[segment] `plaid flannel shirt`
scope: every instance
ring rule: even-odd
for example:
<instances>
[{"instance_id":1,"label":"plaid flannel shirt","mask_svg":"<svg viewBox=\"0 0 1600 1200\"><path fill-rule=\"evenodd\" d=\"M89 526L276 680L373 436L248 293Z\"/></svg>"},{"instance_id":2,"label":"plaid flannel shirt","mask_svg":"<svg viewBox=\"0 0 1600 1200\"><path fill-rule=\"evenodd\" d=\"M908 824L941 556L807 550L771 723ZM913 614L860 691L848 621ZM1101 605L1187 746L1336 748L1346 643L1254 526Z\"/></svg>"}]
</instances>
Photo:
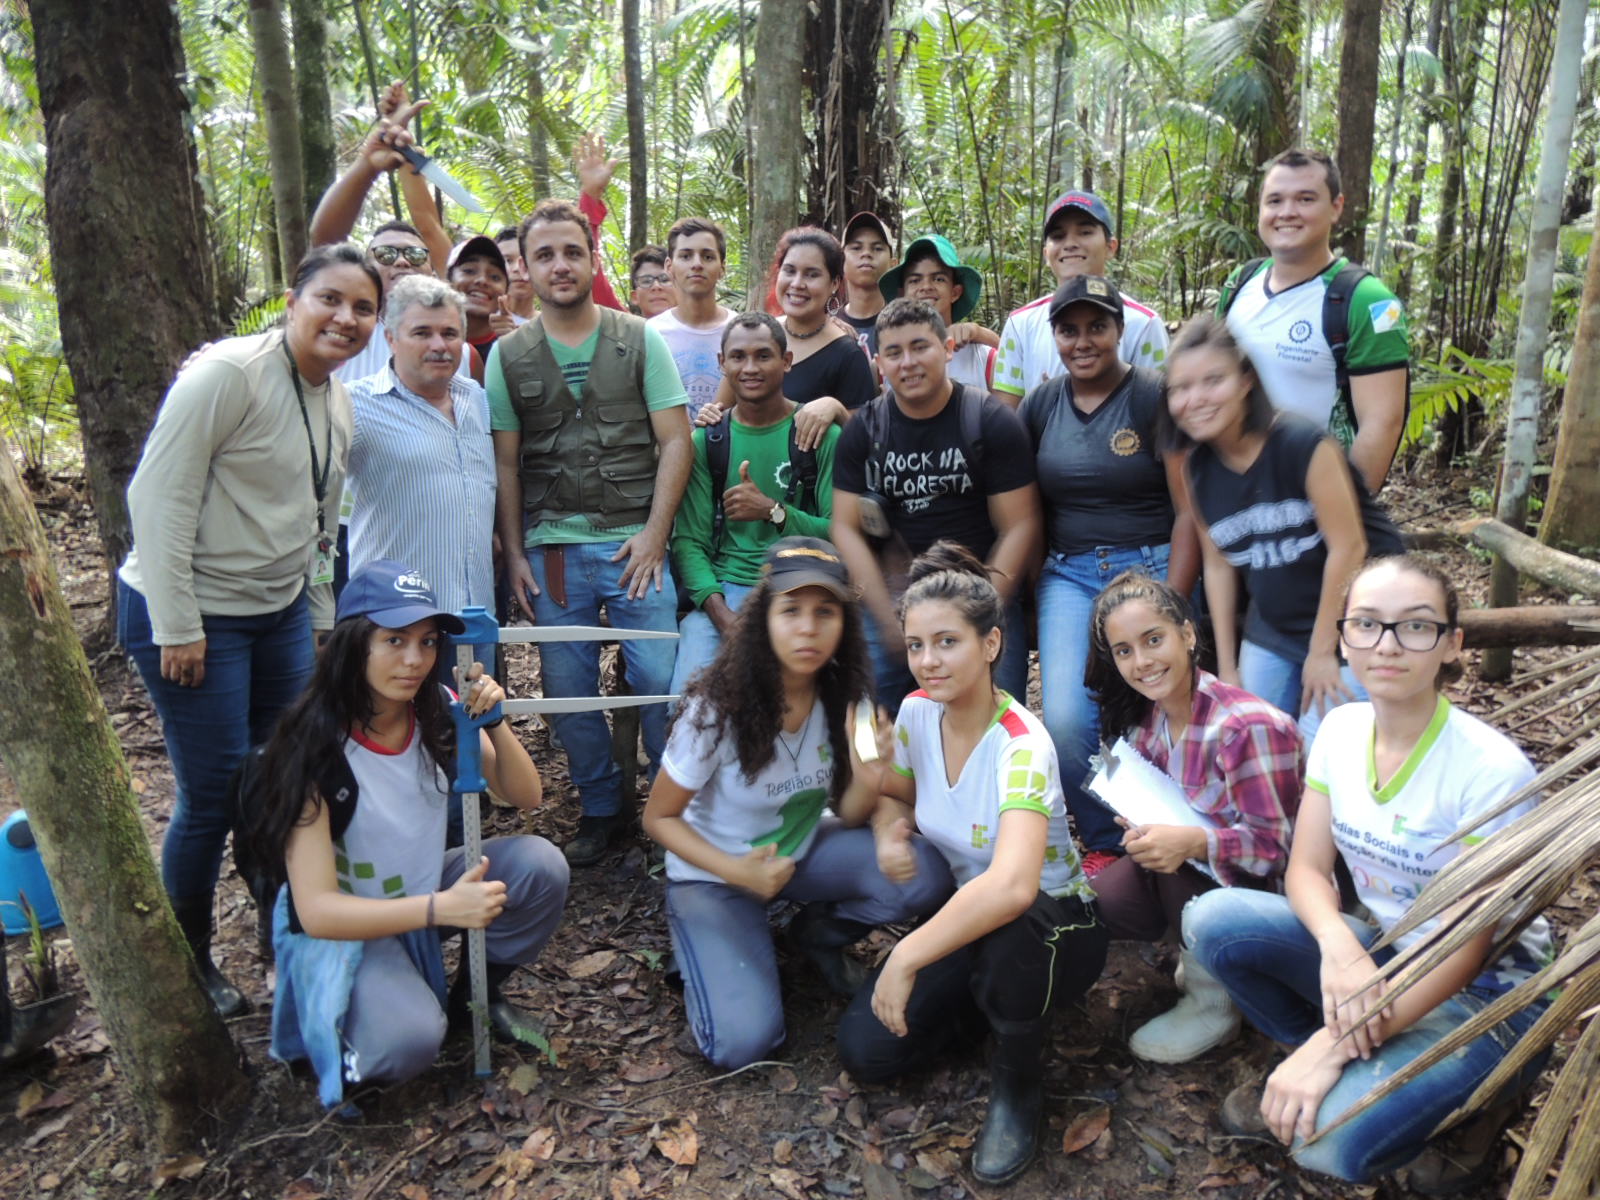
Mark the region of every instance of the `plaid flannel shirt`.
<instances>
[{"instance_id":1,"label":"plaid flannel shirt","mask_svg":"<svg viewBox=\"0 0 1600 1200\"><path fill-rule=\"evenodd\" d=\"M1297 810L1304 779L1305 746L1294 720L1263 700L1204 671L1197 672L1189 724L1169 747L1165 714L1154 704L1142 723L1128 734L1129 743L1159 769L1179 783L1193 809L1216 820L1221 827L1207 830L1208 862L1222 885L1232 885L1245 876L1280 880L1287 866L1292 819Z\"/></svg>"}]
</instances>

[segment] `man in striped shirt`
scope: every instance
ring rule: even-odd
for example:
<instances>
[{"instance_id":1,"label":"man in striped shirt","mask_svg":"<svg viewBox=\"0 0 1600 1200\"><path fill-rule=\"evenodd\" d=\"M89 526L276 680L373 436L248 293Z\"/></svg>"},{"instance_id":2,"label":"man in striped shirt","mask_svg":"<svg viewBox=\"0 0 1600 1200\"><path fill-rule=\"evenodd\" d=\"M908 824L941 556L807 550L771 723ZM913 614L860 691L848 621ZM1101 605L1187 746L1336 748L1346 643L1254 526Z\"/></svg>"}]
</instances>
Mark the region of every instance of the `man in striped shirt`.
<instances>
[{"instance_id":1,"label":"man in striped shirt","mask_svg":"<svg viewBox=\"0 0 1600 1200\"><path fill-rule=\"evenodd\" d=\"M354 494L349 543L351 573L372 560L385 559L403 562L429 580L442 608L454 612L474 603L494 611L493 535L497 480L486 393L481 385L456 373L464 350L464 298L449 284L430 276L410 275L399 280L385 298L384 331L392 357L377 373L349 383L354 421L347 476ZM450 663L441 660L441 678L448 679Z\"/></svg>"},{"instance_id":2,"label":"man in striped shirt","mask_svg":"<svg viewBox=\"0 0 1600 1200\"><path fill-rule=\"evenodd\" d=\"M1055 287L1076 275L1108 276L1107 264L1118 248L1111 215L1103 200L1091 192L1076 190L1060 195L1047 209L1043 237L1043 259L1055 278L1051 293L1012 312L1005 323L993 368L993 396L1015 408L1029 391L1066 372L1055 343L1048 311ZM1120 344L1120 359L1133 365L1162 369L1169 339L1159 314L1124 293L1124 329Z\"/></svg>"}]
</instances>

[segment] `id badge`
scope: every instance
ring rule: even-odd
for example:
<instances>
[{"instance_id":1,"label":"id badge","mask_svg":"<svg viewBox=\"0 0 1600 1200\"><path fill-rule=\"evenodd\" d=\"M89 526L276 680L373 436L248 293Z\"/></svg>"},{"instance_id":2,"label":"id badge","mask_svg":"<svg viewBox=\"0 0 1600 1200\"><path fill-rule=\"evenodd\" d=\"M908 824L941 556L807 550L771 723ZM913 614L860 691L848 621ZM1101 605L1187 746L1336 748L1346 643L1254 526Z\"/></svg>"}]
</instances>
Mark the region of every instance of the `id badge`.
<instances>
[{"instance_id":1,"label":"id badge","mask_svg":"<svg viewBox=\"0 0 1600 1200\"><path fill-rule=\"evenodd\" d=\"M310 579L311 585L333 584L336 550L333 540L324 534L319 536L315 550Z\"/></svg>"}]
</instances>

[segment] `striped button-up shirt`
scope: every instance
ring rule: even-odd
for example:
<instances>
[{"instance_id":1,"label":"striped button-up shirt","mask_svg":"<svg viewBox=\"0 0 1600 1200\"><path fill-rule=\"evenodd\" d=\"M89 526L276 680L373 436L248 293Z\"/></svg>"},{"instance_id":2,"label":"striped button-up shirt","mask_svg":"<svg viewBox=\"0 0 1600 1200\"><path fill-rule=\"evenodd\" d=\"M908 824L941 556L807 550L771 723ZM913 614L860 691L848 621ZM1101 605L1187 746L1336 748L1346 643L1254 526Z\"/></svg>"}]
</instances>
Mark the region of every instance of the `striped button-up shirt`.
<instances>
[{"instance_id":1,"label":"striped button-up shirt","mask_svg":"<svg viewBox=\"0 0 1600 1200\"><path fill-rule=\"evenodd\" d=\"M431 583L441 608L455 612L472 603L494 610L492 546L497 481L486 393L476 382L455 375L450 382L453 422L402 383L389 365L374 374L348 384L355 419L347 473L354 500L349 542L351 572L376 559L396 560L417 570Z\"/></svg>"},{"instance_id":2,"label":"striped button-up shirt","mask_svg":"<svg viewBox=\"0 0 1600 1200\"><path fill-rule=\"evenodd\" d=\"M1292 819L1298 808L1305 771L1305 745L1294 720L1252 694L1224 683L1206 671L1197 671L1189 723L1170 743L1168 723L1159 706L1152 704L1143 722L1126 736L1133 748L1179 784L1194 809L1218 822L1218 827L1207 831L1209 863L1221 883L1230 886L1245 876L1266 880L1280 880L1287 866Z\"/></svg>"}]
</instances>

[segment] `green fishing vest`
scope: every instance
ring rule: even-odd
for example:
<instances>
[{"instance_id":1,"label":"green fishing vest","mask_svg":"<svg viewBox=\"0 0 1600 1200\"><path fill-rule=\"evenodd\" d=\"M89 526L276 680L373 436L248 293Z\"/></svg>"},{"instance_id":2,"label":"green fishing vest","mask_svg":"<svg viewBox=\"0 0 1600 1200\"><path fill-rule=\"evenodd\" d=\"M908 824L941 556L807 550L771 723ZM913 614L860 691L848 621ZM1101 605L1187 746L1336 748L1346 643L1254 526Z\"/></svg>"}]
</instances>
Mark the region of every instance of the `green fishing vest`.
<instances>
[{"instance_id":1,"label":"green fishing vest","mask_svg":"<svg viewBox=\"0 0 1600 1200\"><path fill-rule=\"evenodd\" d=\"M568 387L537 317L497 341L499 360L510 399L521 422L520 470L526 526L582 515L598 529L643 524L648 517L656 479L657 449L644 396L645 352L643 319L602 307L598 336L581 404Z\"/></svg>"}]
</instances>

